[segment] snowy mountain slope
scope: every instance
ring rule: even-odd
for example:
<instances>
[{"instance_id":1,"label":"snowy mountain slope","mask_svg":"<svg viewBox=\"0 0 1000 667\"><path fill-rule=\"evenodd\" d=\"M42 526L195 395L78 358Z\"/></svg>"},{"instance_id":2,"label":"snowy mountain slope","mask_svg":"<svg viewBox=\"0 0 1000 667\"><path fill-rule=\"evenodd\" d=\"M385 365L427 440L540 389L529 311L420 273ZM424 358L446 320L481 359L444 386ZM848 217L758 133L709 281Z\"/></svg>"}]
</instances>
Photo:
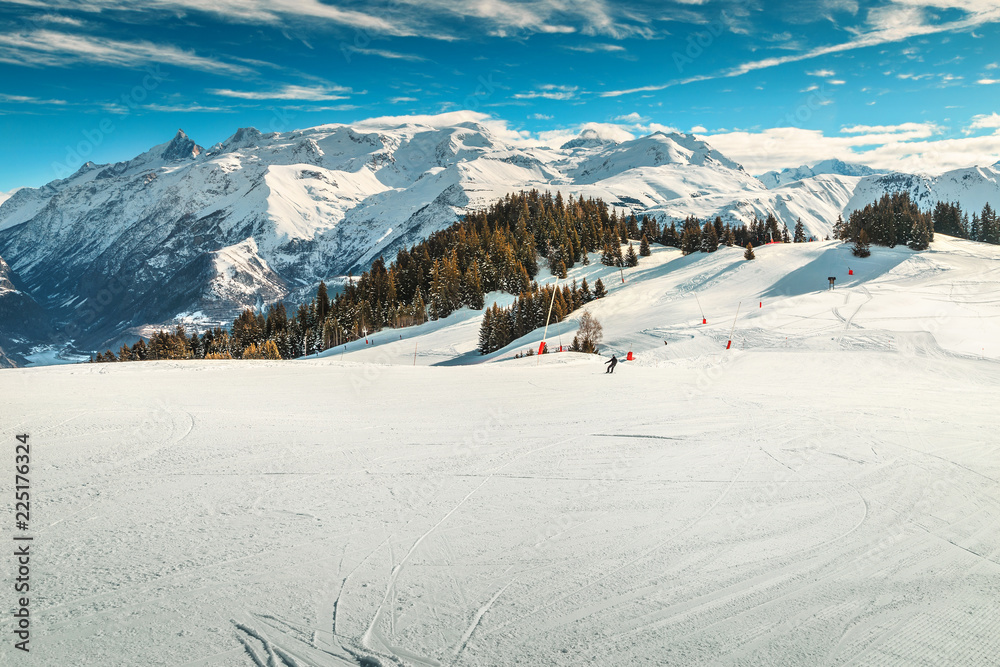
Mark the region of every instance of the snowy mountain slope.
<instances>
[{"instance_id":1,"label":"snowy mountain slope","mask_svg":"<svg viewBox=\"0 0 1000 667\"><path fill-rule=\"evenodd\" d=\"M953 170L937 176L929 176L898 174L869 176L861 179L851 199L845 207L845 213L861 208L886 193L907 191L922 209L932 208L937 201L958 202L969 215L981 211L984 205L988 203L995 208L1000 190L1000 166L994 165L990 167L975 167Z\"/></svg>"},{"instance_id":2,"label":"snowy mountain slope","mask_svg":"<svg viewBox=\"0 0 1000 667\"><path fill-rule=\"evenodd\" d=\"M845 349L885 350L919 349L926 355L1000 358L1000 247L937 235L929 251L917 253L906 248L873 248L870 259L853 258L849 246L835 241L768 245L755 249L757 260L746 262L740 248L721 248L716 253L682 256L679 250L653 245L653 257L641 259L639 267L624 270L624 285L618 269L601 265L595 255L590 266L574 266L566 280L603 280L611 295L586 307L604 324L604 352L622 355L631 350L638 355L638 365L662 366L680 358L713 354L724 348L739 308L734 344L741 348L810 350ZM372 345L357 341L320 354L334 359L395 364L415 360L417 364L460 365L507 360L516 353L539 347L541 329L484 358L476 352L482 312L463 309L444 320L400 331L388 330L368 337ZM566 321L549 327L548 344L569 346L580 311ZM508 305L514 297L491 293L485 302ZM837 276L836 290L828 291L828 276ZM550 284L553 279L543 271L538 280ZM703 311L709 324L700 325Z\"/></svg>"},{"instance_id":3,"label":"snowy mountain slope","mask_svg":"<svg viewBox=\"0 0 1000 667\"><path fill-rule=\"evenodd\" d=\"M818 175L827 174L845 176L860 177L884 173L884 171L875 169L861 164L849 163L836 159L829 159L810 165L805 165L795 168L787 168L780 171L769 171L757 177L767 188L775 188Z\"/></svg>"},{"instance_id":4,"label":"snowy mountain slope","mask_svg":"<svg viewBox=\"0 0 1000 667\"><path fill-rule=\"evenodd\" d=\"M973 169L932 179L908 175L855 176L821 173L769 189L708 144L689 135L656 133L631 140L589 128L559 149L510 143L471 113L455 113L436 116L371 119L350 126L335 124L281 133L245 128L206 150L180 130L175 137L130 160L112 165L86 164L73 175L38 188L23 188L0 205L0 252L20 275L27 291L61 322L85 322L76 343L86 349L102 347L136 327L167 324L200 312L206 324L229 321L240 309L301 292L321 280L363 271L379 255L388 257L455 221L467 211L482 208L512 191L534 188L602 199L623 210L677 221L691 214L708 219L717 215L737 223L774 214L791 228L800 217L808 234L821 238L829 234L836 216L896 188L909 187L923 204L939 197L974 202L1000 196L994 168ZM238 246L245 255L238 281L226 276L216 260L219 253ZM864 171L859 167L829 161L813 166L813 171Z\"/></svg>"},{"instance_id":5,"label":"snowy mountain slope","mask_svg":"<svg viewBox=\"0 0 1000 667\"><path fill-rule=\"evenodd\" d=\"M32 342L44 340L52 334L48 313L24 290L21 281L1 256L0 259L0 368L11 364L12 359L23 360L23 353L27 352Z\"/></svg>"},{"instance_id":6,"label":"snowy mountain slope","mask_svg":"<svg viewBox=\"0 0 1000 667\"><path fill-rule=\"evenodd\" d=\"M289 362L152 362L0 371L5 416L45 448L31 465L40 500L31 528L44 538L43 578L30 613L45 648L33 658L41 665L514 665L610 665L989 664L1000 651L996 617L1000 462L996 455L996 406L1000 400L1000 248L938 237L929 252L879 248L862 261L834 242L765 246L747 263L736 249L686 256L662 247L615 283L616 270L596 264L572 269L574 278L601 276L612 292L588 307L604 325L603 353L636 354L607 376L603 357L565 353L512 360L513 353L537 346L539 331L481 363L450 368L438 363L474 346L479 314L467 311L402 333L383 333L326 358ZM838 275L838 289L827 291L828 275Z\"/></svg>"}]
</instances>

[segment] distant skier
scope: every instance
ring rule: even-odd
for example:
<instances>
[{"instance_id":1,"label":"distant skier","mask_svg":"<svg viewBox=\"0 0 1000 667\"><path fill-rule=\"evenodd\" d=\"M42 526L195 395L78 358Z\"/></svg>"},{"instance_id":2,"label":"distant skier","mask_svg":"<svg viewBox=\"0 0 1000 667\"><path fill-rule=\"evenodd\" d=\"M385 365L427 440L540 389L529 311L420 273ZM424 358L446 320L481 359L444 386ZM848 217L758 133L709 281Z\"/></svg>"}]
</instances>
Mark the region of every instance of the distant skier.
<instances>
[{"instance_id":1,"label":"distant skier","mask_svg":"<svg viewBox=\"0 0 1000 667\"><path fill-rule=\"evenodd\" d=\"M619 362L614 354L611 359L605 364L609 366L606 373L613 373L615 367Z\"/></svg>"}]
</instances>

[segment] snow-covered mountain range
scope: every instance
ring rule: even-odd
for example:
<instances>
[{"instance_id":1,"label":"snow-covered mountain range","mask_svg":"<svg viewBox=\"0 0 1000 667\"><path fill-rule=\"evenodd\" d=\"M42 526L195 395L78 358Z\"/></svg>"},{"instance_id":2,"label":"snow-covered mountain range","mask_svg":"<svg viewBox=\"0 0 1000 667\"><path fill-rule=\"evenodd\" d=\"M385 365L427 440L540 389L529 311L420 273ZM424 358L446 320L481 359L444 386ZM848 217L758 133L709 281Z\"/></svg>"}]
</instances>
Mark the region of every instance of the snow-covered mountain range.
<instances>
[{"instance_id":1,"label":"snow-covered mountain range","mask_svg":"<svg viewBox=\"0 0 1000 667\"><path fill-rule=\"evenodd\" d=\"M266 134L247 127L206 150L182 132L131 160L109 165L84 164L75 174L38 188L19 188L0 204L0 252L22 284L21 292L45 308L66 340L85 350L112 345L143 327L180 321L225 322L241 309L308 292L319 280L362 271L380 254L389 259L400 249L515 190L534 188L602 199L624 210L678 221L691 214L737 222L773 213L791 227L799 217L810 235L827 236L837 216L869 203L887 191L908 189L923 206L942 198L978 209L987 201L1000 204L1000 167L971 168L933 177L882 173L833 160L755 178L737 163L692 135L656 133L627 141L590 129L558 148L530 146L458 113L433 117L389 118Z\"/></svg>"}]
</instances>

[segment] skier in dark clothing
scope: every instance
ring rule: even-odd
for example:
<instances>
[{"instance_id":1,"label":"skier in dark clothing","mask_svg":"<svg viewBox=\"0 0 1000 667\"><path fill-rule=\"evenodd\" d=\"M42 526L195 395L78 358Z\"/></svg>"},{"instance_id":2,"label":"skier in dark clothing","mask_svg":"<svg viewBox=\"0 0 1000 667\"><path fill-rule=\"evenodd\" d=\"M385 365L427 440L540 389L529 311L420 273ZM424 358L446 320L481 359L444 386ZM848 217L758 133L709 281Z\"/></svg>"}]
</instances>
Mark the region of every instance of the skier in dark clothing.
<instances>
[{"instance_id":1,"label":"skier in dark clothing","mask_svg":"<svg viewBox=\"0 0 1000 667\"><path fill-rule=\"evenodd\" d=\"M611 359L606 363L609 367L606 373L613 373L615 367L619 362L614 354Z\"/></svg>"}]
</instances>

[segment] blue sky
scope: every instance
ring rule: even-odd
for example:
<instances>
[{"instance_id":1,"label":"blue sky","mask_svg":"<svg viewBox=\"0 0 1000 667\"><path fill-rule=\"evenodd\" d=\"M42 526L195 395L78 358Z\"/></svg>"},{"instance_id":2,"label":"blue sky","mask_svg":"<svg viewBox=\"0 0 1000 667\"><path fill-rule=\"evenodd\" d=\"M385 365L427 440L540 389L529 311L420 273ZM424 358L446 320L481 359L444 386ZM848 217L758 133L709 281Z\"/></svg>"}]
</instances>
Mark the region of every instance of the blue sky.
<instances>
[{"instance_id":1,"label":"blue sky","mask_svg":"<svg viewBox=\"0 0 1000 667\"><path fill-rule=\"evenodd\" d=\"M43 184L90 160L101 163L126 159L171 138L179 127L204 147L225 139L242 125L277 131L383 116L469 111L519 143L559 143L593 122L633 136L664 129L695 132L754 172L837 157L890 168L929 172L1000 161L1000 8L993 0L804 0L794 3L699 0L618 3L610 0L394 0L390 2L323 2L316 0L197 0L18 0L0 3L0 127L0 191Z\"/></svg>"}]
</instances>

